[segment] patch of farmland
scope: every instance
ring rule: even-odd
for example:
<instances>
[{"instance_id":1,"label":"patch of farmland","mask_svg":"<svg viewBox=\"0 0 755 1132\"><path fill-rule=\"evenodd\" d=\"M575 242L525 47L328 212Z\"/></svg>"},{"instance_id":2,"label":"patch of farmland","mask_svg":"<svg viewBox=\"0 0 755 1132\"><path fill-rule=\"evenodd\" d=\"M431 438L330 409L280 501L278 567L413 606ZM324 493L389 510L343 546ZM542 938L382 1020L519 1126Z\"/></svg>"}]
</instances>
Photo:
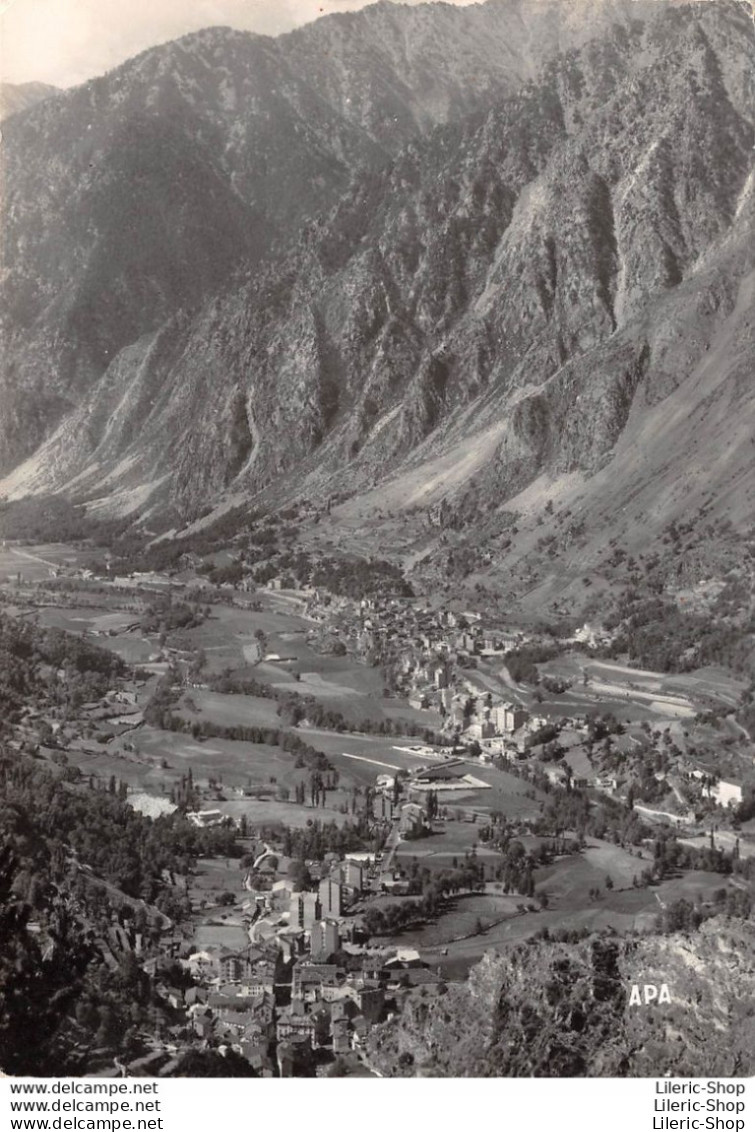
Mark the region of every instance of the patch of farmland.
<instances>
[{"instance_id":1,"label":"patch of farmland","mask_svg":"<svg viewBox=\"0 0 755 1132\"><path fill-rule=\"evenodd\" d=\"M99 645L118 656L128 664L133 665L142 665L148 663L151 656L158 652L158 645L145 638L132 633L124 633L113 637L109 637L96 641Z\"/></svg>"},{"instance_id":2,"label":"patch of farmland","mask_svg":"<svg viewBox=\"0 0 755 1132\"><path fill-rule=\"evenodd\" d=\"M333 822L342 826L346 821L353 820L349 814L342 813L339 808L330 805L313 807L280 800L275 798L241 798L222 802L213 803L211 808L220 810L225 815L238 820L245 815L250 827L280 824L293 828L303 828L314 820L321 822ZM334 800L342 795L329 791L328 798Z\"/></svg>"},{"instance_id":3,"label":"patch of farmland","mask_svg":"<svg viewBox=\"0 0 755 1132\"><path fill-rule=\"evenodd\" d=\"M606 879L610 877L614 889L630 887L635 876L639 879L643 870L651 863L649 859L639 859L620 847L606 842L593 841L582 853L571 854L535 871L536 890L547 893L550 902L577 907L585 907L591 905L590 890L599 889L602 898L611 892L606 886Z\"/></svg>"},{"instance_id":4,"label":"patch of farmland","mask_svg":"<svg viewBox=\"0 0 755 1132\"><path fill-rule=\"evenodd\" d=\"M434 948L450 944L461 937L472 936L480 928L484 929L499 920L517 916L517 906L527 902L523 897L500 894L471 894L458 896L451 901L448 909L427 924L410 929L394 938L402 946L414 947L419 949ZM475 938L482 939L481 934Z\"/></svg>"},{"instance_id":5,"label":"patch of farmland","mask_svg":"<svg viewBox=\"0 0 755 1132\"><path fill-rule=\"evenodd\" d=\"M541 791L506 771L493 767L474 764L469 770L475 777L486 783L487 788L478 790L439 792L439 803L453 812L457 808L463 809L472 807L487 812L498 811L508 818L524 818L537 816L546 797Z\"/></svg>"},{"instance_id":6,"label":"patch of farmland","mask_svg":"<svg viewBox=\"0 0 755 1132\"><path fill-rule=\"evenodd\" d=\"M191 722L206 720L221 726L233 726L279 728L282 723L277 713L277 704L274 700L253 696L222 693L204 689L194 689L183 696L174 711ZM192 701L196 706L196 712L190 707Z\"/></svg>"}]
</instances>

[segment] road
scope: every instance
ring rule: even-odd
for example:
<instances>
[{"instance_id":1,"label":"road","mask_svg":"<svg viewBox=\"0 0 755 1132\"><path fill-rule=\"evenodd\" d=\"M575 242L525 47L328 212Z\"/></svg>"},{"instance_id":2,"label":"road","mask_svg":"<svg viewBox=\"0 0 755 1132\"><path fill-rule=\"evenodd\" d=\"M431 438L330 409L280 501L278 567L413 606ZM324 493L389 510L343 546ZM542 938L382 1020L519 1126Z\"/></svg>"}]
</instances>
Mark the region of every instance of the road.
<instances>
[{"instance_id":1,"label":"road","mask_svg":"<svg viewBox=\"0 0 755 1132\"><path fill-rule=\"evenodd\" d=\"M384 854L381 864L381 873L388 873L392 872L393 864L393 859L401 839L399 831L398 820L394 818L394 822L385 844L383 852Z\"/></svg>"}]
</instances>

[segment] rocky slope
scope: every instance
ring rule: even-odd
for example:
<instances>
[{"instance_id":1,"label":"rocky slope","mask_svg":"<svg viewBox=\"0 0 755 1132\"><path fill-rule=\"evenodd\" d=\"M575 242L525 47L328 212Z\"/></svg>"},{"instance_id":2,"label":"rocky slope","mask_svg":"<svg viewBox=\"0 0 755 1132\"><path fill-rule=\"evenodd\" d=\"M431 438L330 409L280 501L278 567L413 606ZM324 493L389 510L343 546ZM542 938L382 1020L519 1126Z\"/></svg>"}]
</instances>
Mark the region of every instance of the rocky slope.
<instances>
[{"instance_id":1,"label":"rocky slope","mask_svg":"<svg viewBox=\"0 0 755 1132\"><path fill-rule=\"evenodd\" d=\"M381 3L361 12L332 17L277 40L218 28L146 52L116 70L14 120L5 130L3 335L7 343L0 388L7 414L0 424L0 469L6 470L30 452L102 373L121 349L229 283L236 269L254 272L277 238L294 235L302 221L337 200L355 167L368 165L441 122L452 120L513 87L561 47L584 41L587 32L574 4L545 0L531 9L516 0L495 0L470 10L431 5L416 9ZM634 6L624 0L606 0L594 9L596 27L614 17L627 24Z\"/></svg>"},{"instance_id":2,"label":"rocky slope","mask_svg":"<svg viewBox=\"0 0 755 1132\"><path fill-rule=\"evenodd\" d=\"M187 517L225 493L299 493L378 488L380 497L401 507L446 504L473 519L544 480L571 479L587 497L632 435L658 476L676 481L690 453L685 404L699 403L698 440L751 413L752 344L745 282L752 267L752 24L742 5L597 4L592 25L571 5L490 3L470 9L379 6L316 24L276 41L212 31L149 53L99 82L13 120L9 183L23 187L60 158L52 126L75 154L48 191L44 227L35 229L39 195L11 195L8 287L10 331L5 374L5 466L8 470L62 418L60 426L3 483L5 493L66 488L98 507L131 512L171 504ZM23 171L20 159L40 129L48 148ZM720 490L730 472L713 461L705 490ZM276 141L259 164L265 115ZM629 452L628 475L636 479L644 464ZM73 144L85 121L94 137ZM675 462L663 457L674 429ZM333 201L330 211L311 223L306 218ZM66 227L50 220L62 208Z\"/></svg>"},{"instance_id":3,"label":"rocky slope","mask_svg":"<svg viewBox=\"0 0 755 1132\"><path fill-rule=\"evenodd\" d=\"M367 1053L371 1062L386 1076L615 1076L734 1077L752 1074L755 1030L755 931L751 923L726 923L715 919L690 936L681 934L629 940L592 937L573 945L538 940L501 955L491 952L472 970L466 983L450 984L445 995L427 998L414 991L399 1016L372 1032ZM632 986L667 985L671 1002L630 1006Z\"/></svg>"}]
</instances>

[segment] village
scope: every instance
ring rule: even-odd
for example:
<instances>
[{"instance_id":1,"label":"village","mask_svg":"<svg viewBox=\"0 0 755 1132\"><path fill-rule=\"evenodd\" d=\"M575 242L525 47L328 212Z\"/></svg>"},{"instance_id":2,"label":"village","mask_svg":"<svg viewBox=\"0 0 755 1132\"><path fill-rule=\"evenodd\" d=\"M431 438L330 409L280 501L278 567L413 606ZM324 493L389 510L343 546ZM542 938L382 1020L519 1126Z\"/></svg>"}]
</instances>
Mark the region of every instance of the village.
<instances>
[{"instance_id":1,"label":"village","mask_svg":"<svg viewBox=\"0 0 755 1132\"><path fill-rule=\"evenodd\" d=\"M605 654L612 633L590 623L559 640L534 627L418 599L380 595L351 599L321 586L285 586L277 575L263 585L211 584L190 566L174 576L159 571L122 577L66 563L52 571L45 551L33 582L11 575L3 591L6 610L103 647L128 665L106 693L90 698L85 684L71 711L29 702L10 742L111 791L151 819L181 811L196 830L221 832L237 842L240 855L201 858L189 879L168 875L162 942L149 947L118 927L112 952L130 948L154 980L172 1020L132 1069L166 1074L186 1048L233 1049L262 1076L369 1074L370 1032L401 1012L408 996L440 996L487 951L550 930L647 930L665 904L688 894L706 902L721 890L723 854L745 859L755 854L752 825L735 820L752 778L753 748L728 717L738 686L714 671L687 679L629 668ZM695 851L719 854L678 877L652 875L656 831ZM64 685L70 673L63 667L53 677Z\"/></svg>"}]
</instances>

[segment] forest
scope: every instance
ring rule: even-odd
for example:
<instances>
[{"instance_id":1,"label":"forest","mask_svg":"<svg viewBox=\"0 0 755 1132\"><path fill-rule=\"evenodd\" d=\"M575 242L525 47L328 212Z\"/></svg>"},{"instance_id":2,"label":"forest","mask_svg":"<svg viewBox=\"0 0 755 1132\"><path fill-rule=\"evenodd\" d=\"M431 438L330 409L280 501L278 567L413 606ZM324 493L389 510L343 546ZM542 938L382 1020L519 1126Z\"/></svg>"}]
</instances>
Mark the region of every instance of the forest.
<instances>
[{"instance_id":1,"label":"forest","mask_svg":"<svg viewBox=\"0 0 755 1132\"><path fill-rule=\"evenodd\" d=\"M31 622L14 618L0 612L0 717L7 721L16 721L21 710L43 697L46 705L63 706L74 709L87 701L101 698L126 672L126 667L115 654L91 644L83 639L56 629L43 629Z\"/></svg>"},{"instance_id":2,"label":"forest","mask_svg":"<svg viewBox=\"0 0 755 1132\"><path fill-rule=\"evenodd\" d=\"M143 957L162 951L162 933L190 912L184 887L165 878L188 874L196 857L238 853L235 831L227 828L197 829L179 814L151 820L133 811L110 784L74 784L29 758L7 750L0 754L0 1050L4 1070L13 1074L53 1075L86 1073L92 1056L102 1056L103 1048L129 1055L139 1051L145 1033L166 1022L164 1004L135 956L138 936Z\"/></svg>"}]
</instances>

